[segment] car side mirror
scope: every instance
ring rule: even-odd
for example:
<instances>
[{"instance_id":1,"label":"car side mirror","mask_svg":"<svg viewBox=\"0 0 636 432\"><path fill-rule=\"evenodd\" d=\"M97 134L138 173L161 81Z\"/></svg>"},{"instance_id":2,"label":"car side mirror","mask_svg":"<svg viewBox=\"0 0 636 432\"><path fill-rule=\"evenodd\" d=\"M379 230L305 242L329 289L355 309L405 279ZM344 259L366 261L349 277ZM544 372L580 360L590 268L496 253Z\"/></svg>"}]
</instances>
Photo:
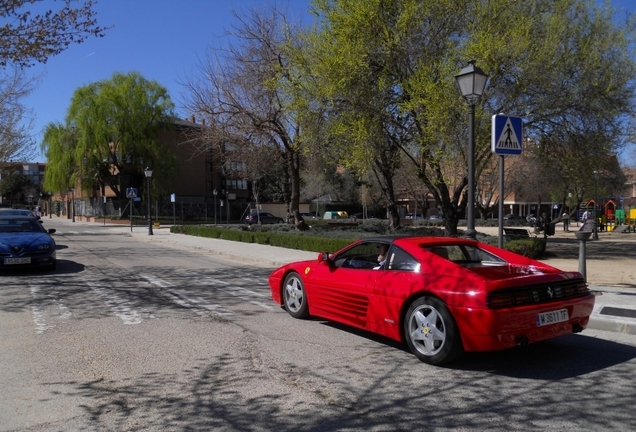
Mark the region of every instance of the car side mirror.
<instances>
[{"instance_id":1,"label":"car side mirror","mask_svg":"<svg viewBox=\"0 0 636 432\"><path fill-rule=\"evenodd\" d=\"M328 264L329 260L329 253L325 252L321 252L318 256L318 262L320 263L327 262Z\"/></svg>"},{"instance_id":2,"label":"car side mirror","mask_svg":"<svg viewBox=\"0 0 636 432\"><path fill-rule=\"evenodd\" d=\"M50 234L54 234L56 231L56 229L49 229L46 231Z\"/></svg>"}]
</instances>

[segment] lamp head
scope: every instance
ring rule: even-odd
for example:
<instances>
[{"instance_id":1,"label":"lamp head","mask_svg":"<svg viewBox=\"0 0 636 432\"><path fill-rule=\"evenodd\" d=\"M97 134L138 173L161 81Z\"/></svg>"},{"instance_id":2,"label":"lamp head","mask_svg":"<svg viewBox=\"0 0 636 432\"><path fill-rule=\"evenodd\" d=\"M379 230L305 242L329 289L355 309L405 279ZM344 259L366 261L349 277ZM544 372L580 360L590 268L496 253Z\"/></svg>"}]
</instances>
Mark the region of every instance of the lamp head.
<instances>
[{"instance_id":1,"label":"lamp head","mask_svg":"<svg viewBox=\"0 0 636 432\"><path fill-rule=\"evenodd\" d=\"M460 71L460 73L455 76L458 86L463 96L470 105L474 105L482 95L485 89L488 76L479 67L475 66L475 61L471 60L468 65Z\"/></svg>"}]
</instances>

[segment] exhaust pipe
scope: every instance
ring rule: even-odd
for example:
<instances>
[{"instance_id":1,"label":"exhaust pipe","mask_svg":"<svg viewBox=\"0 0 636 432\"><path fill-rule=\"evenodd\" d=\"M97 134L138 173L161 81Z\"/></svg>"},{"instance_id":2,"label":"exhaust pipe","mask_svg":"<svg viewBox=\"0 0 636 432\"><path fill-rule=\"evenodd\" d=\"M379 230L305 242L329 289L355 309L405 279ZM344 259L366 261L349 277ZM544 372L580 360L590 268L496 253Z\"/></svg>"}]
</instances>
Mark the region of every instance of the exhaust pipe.
<instances>
[{"instance_id":1,"label":"exhaust pipe","mask_svg":"<svg viewBox=\"0 0 636 432\"><path fill-rule=\"evenodd\" d=\"M517 336L516 338L515 345L518 346L527 346L529 343L527 336L523 335L521 336Z\"/></svg>"},{"instance_id":2,"label":"exhaust pipe","mask_svg":"<svg viewBox=\"0 0 636 432\"><path fill-rule=\"evenodd\" d=\"M578 323L574 323L572 327L573 334L574 333L579 333L583 331L583 327Z\"/></svg>"}]
</instances>

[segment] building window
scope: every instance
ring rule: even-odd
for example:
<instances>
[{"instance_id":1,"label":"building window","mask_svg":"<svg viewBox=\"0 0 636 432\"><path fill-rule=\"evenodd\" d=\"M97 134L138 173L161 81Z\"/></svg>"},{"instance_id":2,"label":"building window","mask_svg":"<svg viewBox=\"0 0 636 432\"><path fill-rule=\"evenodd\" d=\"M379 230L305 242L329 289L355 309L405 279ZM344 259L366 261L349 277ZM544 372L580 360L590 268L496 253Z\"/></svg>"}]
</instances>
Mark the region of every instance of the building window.
<instances>
[{"instance_id":1,"label":"building window","mask_svg":"<svg viewBox=\"0 0 636 432\"><path fill-rule=\"evenodd\" d=\"M247 182L246 180L234 179L227 179L223 181L223 183L224 187L229 190L247 190Z\"/></svg>"},{"instance_id":2,"label":"building window","mask_svg":"<svg viewBox=\"0 0 636 432\"><path fill-rule=\"evenodd\" d=\"M245 162L233 161L227 161L222 167L222 173L225 175L230 175L233 173L238 173L245 172L247 167Z\"/></svg>"}]
</instances>

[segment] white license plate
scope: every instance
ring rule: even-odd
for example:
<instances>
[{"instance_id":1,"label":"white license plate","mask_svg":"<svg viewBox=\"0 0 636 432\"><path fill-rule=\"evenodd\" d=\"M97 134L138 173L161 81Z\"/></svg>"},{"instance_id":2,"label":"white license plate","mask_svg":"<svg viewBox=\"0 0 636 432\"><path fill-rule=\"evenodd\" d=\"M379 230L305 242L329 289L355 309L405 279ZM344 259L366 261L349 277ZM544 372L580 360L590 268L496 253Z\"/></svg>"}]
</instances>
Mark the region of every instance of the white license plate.
<instances>
[{"instance_id":1,"label":"white license plate","mask_svg":"<svg viewBox=\"0 0 636 432\"><path fill-rule=\"evenodd\" d=\"M537 315L537 326L543 326L557 323L567 321L569 320L569 315L567 309L558 310L549 312L541 313Z\"/></svg>"},{"instance_id":2,"label":"white license plate","mask_svg":"<svg viewBox=\"0 0 636 432\"><path fill-rule=\"evenodd\" d=\"M20 258L6 258L4 259L4 263L5 265L24 264L30 264L31 262L31 258L29 257L24 257Z\"/></svg>"}]
</instances>

